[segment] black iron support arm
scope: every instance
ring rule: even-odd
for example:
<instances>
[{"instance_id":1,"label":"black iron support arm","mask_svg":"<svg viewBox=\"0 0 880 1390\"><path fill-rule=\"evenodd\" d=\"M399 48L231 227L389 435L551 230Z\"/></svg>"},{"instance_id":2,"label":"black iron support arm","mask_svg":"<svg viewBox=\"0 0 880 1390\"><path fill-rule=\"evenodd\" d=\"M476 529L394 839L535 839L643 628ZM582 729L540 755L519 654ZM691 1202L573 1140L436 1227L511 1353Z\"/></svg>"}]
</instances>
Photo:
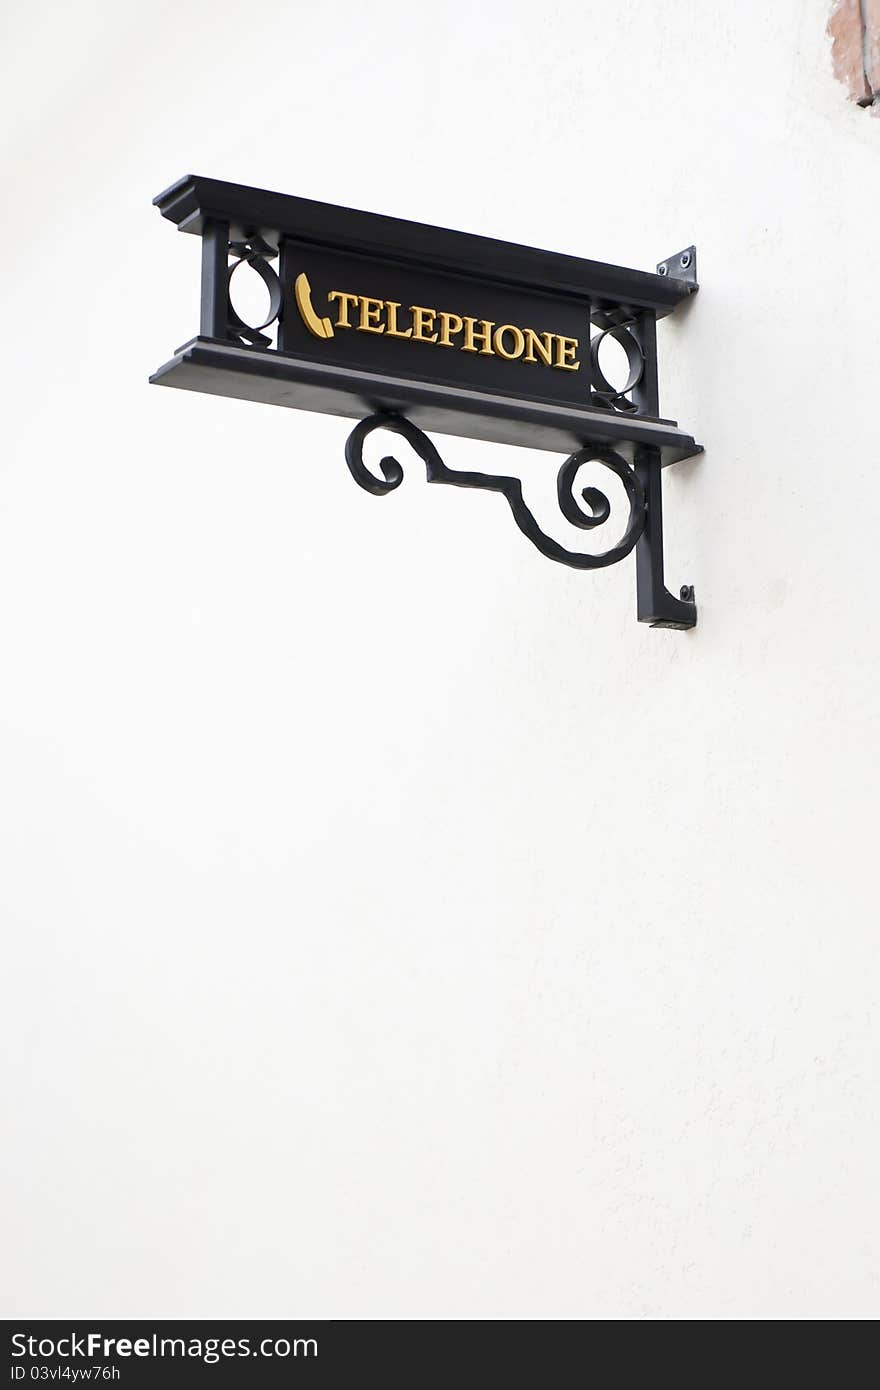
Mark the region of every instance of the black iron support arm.
<instances>
[{"instance_id":1,"label":"black iron support arm","mask_svg":"<svg viewBox=\"0 0 880 1390\"><path fill-rule=\"evenodd\" d=\"M682 585L678 599L665 586L662 505L662 469L655 450L642 449L635 452L635 471L642 484L645 500L645 525L636 547L637 603L637 619L658 628L689 629L696 625L698 618L693 585Z\"/></svg>"}]
</instances>

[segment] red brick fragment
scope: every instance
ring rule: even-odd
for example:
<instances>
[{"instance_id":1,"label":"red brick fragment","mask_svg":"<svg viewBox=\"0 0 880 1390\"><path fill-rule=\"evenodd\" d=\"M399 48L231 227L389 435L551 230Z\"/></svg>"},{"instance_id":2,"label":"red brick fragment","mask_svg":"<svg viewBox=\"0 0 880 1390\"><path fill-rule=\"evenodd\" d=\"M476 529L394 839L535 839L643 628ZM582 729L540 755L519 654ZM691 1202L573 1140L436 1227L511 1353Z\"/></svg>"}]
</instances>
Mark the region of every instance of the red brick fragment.
<instances>
[{"instance_id":1,"label":"red brick fragment","mask_svg":"<svg viewBox=\"0 0 880 1390\"><path fill-rule=\"evenodd\" d=\"M835 0L835 4L828 22L827 31L832 40L832 61L834 74L847 88L850 99L865 104L872 100L873 93L865 74L865 55L862 0Z\"/></svg>"}]
</instances>

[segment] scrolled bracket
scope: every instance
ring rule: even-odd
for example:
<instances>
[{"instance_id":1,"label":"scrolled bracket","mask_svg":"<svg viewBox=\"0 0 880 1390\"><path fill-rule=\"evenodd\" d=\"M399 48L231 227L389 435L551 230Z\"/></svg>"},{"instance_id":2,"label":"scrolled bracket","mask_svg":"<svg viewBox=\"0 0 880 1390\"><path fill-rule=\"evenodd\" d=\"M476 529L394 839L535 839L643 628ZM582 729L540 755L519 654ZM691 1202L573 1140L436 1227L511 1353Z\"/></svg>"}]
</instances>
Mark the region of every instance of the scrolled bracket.
<instances>
[{"instance_id":1,"label":"scrolled bracket","mask_svg":"<svg viewBox=\"0 0 880 1390\"><path fill-rule=\"evenodd\" d=\"M356 482L374 495L385 495L399 487L404 477L402 466L392 455L383 457L380 464L383 477L379 478L364 465L363 446L368 435L379 428L401 435L426 465L427 482L498 492L505 496L517 527L546 558L580 569L599 569L623 559L636 546L645 526L645 497L640 477L617 452L602 446L587 446L568 457L561 466L557 477L557 492L560 508L567 521L582 529L592 529L607 522L611 510L609 500L599 488L589 487L581 490L580 499L588 510L582 510L574 495L575 477L582 464L598 460L621 479L629 502L629 521L620 542L603 553L585 554L568 550L542 530L524 500L521 481L517 478L448 469L431 440L407 418L393 413L377 413L360 422L350 434L345 446L346 462Z\"/></svg>"},{"instance_id":2,"label":"scrolled bracket","mask_svg":"<svg viewBox=\"0 0 880 1390\"><path fill-rule=\"evenodd\" d=\"M384 411L365 418L351 431L345 446L345 459L355 481L372 495L383 496L397 489L404 480L404 470L394 455L386 455L380 460L381 479L364 464L363 448L368 435L381 428L401 436L426 465L427 482L498 492L506 498L517 526L543 556L578 569L597 569L616 563L637 547L638 618L656 627L691 628L697 621L692 589L684 587L678 600L665 587L663 575L662 507L659 453L646 449L637 450L634 468L620 454L604 446L586 446L569 456L560 467L557 477L557 495L561 513L570 524L589 531L607 522L611 509L607 496L597 487L582 488L579 501L575 496L575 479L581 464L598 460L621 479L629 502L629 520L623 536L615 546L597 555L570 551L542 530L524 500L521 481L516 478L449 469L429 437L403 415Z\"/></svg>"}]
</instances>

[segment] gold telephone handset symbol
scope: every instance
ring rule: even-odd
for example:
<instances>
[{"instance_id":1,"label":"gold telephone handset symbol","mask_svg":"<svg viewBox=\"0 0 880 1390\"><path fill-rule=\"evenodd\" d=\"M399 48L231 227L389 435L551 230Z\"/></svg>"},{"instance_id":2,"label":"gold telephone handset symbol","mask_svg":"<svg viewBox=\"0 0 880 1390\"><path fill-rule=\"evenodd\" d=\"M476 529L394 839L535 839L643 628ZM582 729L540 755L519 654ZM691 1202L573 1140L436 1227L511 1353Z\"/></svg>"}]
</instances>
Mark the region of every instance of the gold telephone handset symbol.
<instances>
[{"instance_id":1,"label":"gold telephone handset symbol","mask_svg":"<svg viewBox=\"0 0 880 1390\"><path fill-rule=\"evenodd\" d=\"M294 287L296 300L299 311L305 325L314 336L324 339L331 338L334 334L332 322L328 317L320 317L314 310L311 300L311 288L306 274L302 272L297 276Z\"/></svg>"}]
</instances>

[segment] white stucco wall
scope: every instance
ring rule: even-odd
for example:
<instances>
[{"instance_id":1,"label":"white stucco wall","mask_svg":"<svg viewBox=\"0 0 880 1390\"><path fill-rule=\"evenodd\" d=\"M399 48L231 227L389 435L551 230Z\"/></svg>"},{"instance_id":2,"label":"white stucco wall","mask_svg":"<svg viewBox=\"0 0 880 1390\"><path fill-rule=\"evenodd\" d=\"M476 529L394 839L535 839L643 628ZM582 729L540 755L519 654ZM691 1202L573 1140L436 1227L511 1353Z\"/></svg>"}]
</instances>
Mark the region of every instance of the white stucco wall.
<instances>
[{"instance_id":1,"label":"white stucco wall","mask_svg":"<svg viewBox=\"0 0 880 1390\"><path fill-rule=\"evenodd\" d=\"M104 0L44 14L16 3L4 82L4 444L0 475L0 910L4 930L3 1021L11 1085L6 1315L672 1318L845 1318L877 1315L876 525L879 123L847 103L829 68L823 0L766 3L293 4L256 19L228 0L116 6ZM160 220L149 199L188 170L644 268L695 240L702 288L692 307L661 325L662 406L707 444L704 457L666 472L668 581L696 584L701 623L691 635L636 624L633 560L591 576L547 563L519 536L500 498L426 486L415 461L400 492L380 502L355 487L342 459L346 422L148 387L147 375L196 330L198 243ZM450 466L520 471L539 495L558 458L437 437Z\"/></svg>"}]
</instances>

